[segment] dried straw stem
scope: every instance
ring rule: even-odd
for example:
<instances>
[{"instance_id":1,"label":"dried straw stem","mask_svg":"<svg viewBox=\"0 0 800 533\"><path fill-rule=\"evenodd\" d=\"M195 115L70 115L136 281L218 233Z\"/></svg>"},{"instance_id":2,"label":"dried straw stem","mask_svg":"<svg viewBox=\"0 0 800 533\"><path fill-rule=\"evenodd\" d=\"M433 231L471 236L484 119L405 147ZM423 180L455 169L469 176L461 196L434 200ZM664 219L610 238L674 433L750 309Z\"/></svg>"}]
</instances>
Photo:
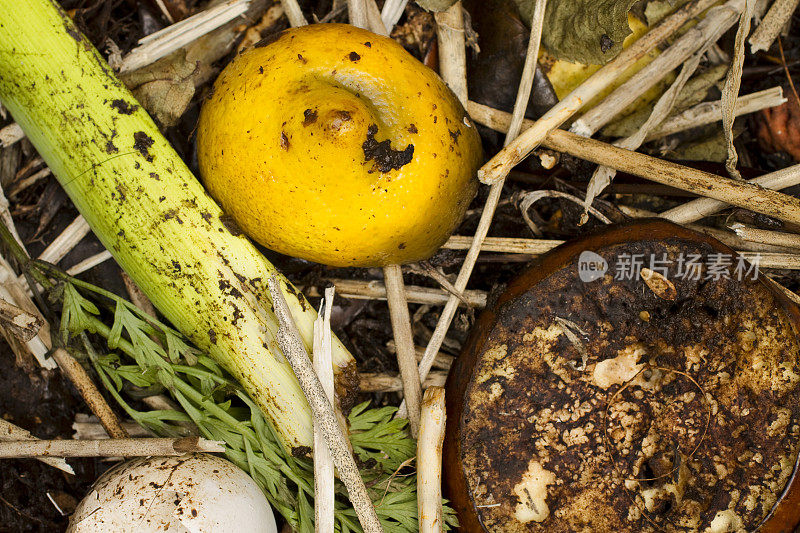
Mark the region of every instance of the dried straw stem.
<instances>
[{"instance_id":1,"label":"dried straw stem","mask_svg":"<svg viewBox=\"0 0 800 533\"><path fill-rule=\"evenodd\" d=\"M43 324L43 320L40 316L29 313L21 308L5 300L0 297L0 320L19 338L25 342L30 340L37 335Z\"/></svg>"},{"instance_id":2,"label":"dried straw stem","mask_svg":"<svg viewBox=\"0 0 800 533\"><path fill-rule=\"evenodd\" d=\"M733 180L642 154L626 150L598 141L555 129L544 138L542 144L548 148L621 171L726 203L768 215L789 222L800 223L800 200L790 196L746 182ZM508 114L469 101L468 110L475 122L503 131L511 119Z\"/></svg>"},{"instance_id":3,"label":"dried straw stem","mask_svg":"<svg viewBox=\"0 0 800 533\"><path fill-rule=\"evenodd\" d=\"M74 439L83 440L91 440L108 438L105 430L99 422L96 417L82 413L76 413L72 427ZM133 420L128 419L122 422L123 426L130 436L136 438L156 436L152 432L146 429Z\"/></svg>"},{"instance_id":4,"label":"dried straw stem","mask_svg":"<svg viewBox=\"0 0 800 533\"><path fill-rule=\"evenodd\" d=\"M5 441L30 441L37 440L30 432L11 423L1 418L0 419L0 442ZM49 457L38 457L37 459L44 463L54 467L67 473L72 475L76 474L73 469L63 458Z\"/></svg>"},{"instance_id":5,"label":"dried straw stem","mask_svg":"<svg viewBox=\"0 0 800 533\"><path fill-rule=\"evenodd\" d=\"M121 73L129 72L141 68L154 62L185 46L191 42L229 22L246 12L251 0L231 0L222 4L203 11L145 37L139 41L139 46L135 48L124 58L120 69Z\"/></svg>"},{"instance_id":6,"label":"dried straw stem","mask_svg":"<svg viewBox=\"0 0 800 533\"><path fill-rule=\"evenodd\" d=\"M416 437L419 427L419 417L422 392L420 376L418 372L412 332L401 269L399 265L391 265L383 268L389 306L391 322L394 336L398 365L403 382L404 396L407 405L409 425L413 436Z\"/></svg>"},{"instance_id":7,"label":"dried straw stem","mask_svg":"<svg viewBox=\"0 0 800 533\"><path fill-rule=\"evenodd\" d=\"M334 469L334 464L319 423L314 420L314 490L315 530L319 532L334 531L335 482ZM330 318L333 305L334 288L327 288L320 312L314 324L313 349L313 367L327 398L331 405L335 405L334 394L334 380L332 362Z\"/></svg>"},{"instance_id":8,"label":"dried straw stem","mask_svg":"<svg viewBox=\"0 0 800 533\"><path fill-rule=\"evenodd\" d=\"M668 48L576 121L569 130L584 136L590 136L612 120L623 110L672 71L683 63L700 48L710 41L715 41L735 23L744 6L745 0L729 0L725 5L711 9L703 20L687 31Z\"/></svg>"},{"instance_id":9,"label":"dried straw stem","mask_svg":"<svg viewBox=\"0 0 800 533\"><path fill-rule=\"evenodd\" d=\"M27 341L18 338L15 333L2 328L0 329L19 361L34 360L43 368L51 370L57 368L57 364L48 354L51 347L49 325L44 319L28 294L27 282L23 279L18 278L11 266L1 254L0 256L0 297L7 302L20 308L32 315L39 317L42 321L42 327L35 336ZM13 238L10 231L8 231L9 238ZM6 229L3 225L1 229Z\"/></svg>"},{"instance_id":10,"label":"dried straw stem","mask_svg":"<svg viewBox=\"0 0 800 533\"><path fill-rule=\"evenodd\" d=\"M98 389L82 365L63 348L57 348L52 355L61 370L77 389L92 412L97 416L107 433L114 439L122 439L129 436L120 421Z\"/></svg>"},{"instance_id":11,"label":"dried straw stem","mask_svg":"<svg viewBox=\"0 0 800 533\"><path fill-rule=\"evenodd\" d=\"M646 137L646 142L692 128L709 124L722 119L722 102L718 101L704 102L688 109L666 120L652 130ZM734 111L735 117L759 111L763 109L779 106L787 101L783 94L781 86L772 88L741 96L737 99Z\"/></svg>"},{"instance_id":12,"label":"dried straw stem","mask_svg":"<svg viewBox=\"0 0 800 533\"><path fill-rule=\"evenodd\" d=\"M298 0L281 0L281 4L288 19L291 27L300 27L308 24L297 1Z\"/></svg>"},{"instance_id":13,"label":"dried straw stem","mask_svg":"<svg viewBox=\"0 0 800 533\"><path fill-rule=\"evenodd\" d=\"M389 32L382 19L380 10L377 5L375 0L366 0L367 15L370 32L385 36L389 36Z\"/></svg>"},{"instance_id":14,"label":"dried straw stem","mask_svg":"<svg viewBox=\"0 0 800 533\"><path fill-rule=\"evenodd\" d=\"M439 68L441 76L463 104L467 101L466 60L465 37L462 2L459 0L446 10L434 14L437 25L437 34L439 54Z\"/></svg>"},{"instance_id":15,"label":"dried straw stem","mask_svg":"<svg viewBox=\"0 0 800 533\"><path fill-rule=\"evenodd\" d=\"M697 221L707 216L712 215L730 206L725 201L709 198L699 198L663 212L658 215L674 222L685 224ZM778 190L800 184L800 164L755 178L745 183L767 190L771 189Z\"/></svg>"},{"instance_id":16,"label":"dried straw stem","mask_svg":"<svg viewBox=\"0 0 800 533\"><path fill-rule=\"evenodd\" d=\"M493 157L479 172L479 178L485 183L490 184L505 178L510 170L540 144L551 130L557 128L578 111L585 104L618 78L621 73L673 34L688 20L714 4L718 0L692 0L663 20L646 34L620 53L617 57L599 70L554 106L513 142Z\"/></svg>"},{"instance_id":17,"label":"dried straw stem","mask_svg":"<svg viewBox=\"0 0 800 533\"><path fill-rule=\"evenodd\" d=\"M277 277L273 275L268 281L268 285L276 316L280 324L277 339L283 353L294 371L312 411L314 419L318 422L339 473L339 477L343 482L365 533L378 533L383 531L372 503L348 445L346 438L322 386L314 371L292 315L278 282Z\"/></svg>"},{"instance_id":18,"label":"dried straw stem","mask_svg":"<svg viewBox=\"0 0 800 533\"><path fill-rule=\"evenodd\" d=\"M388 32L390 33L402 15L409 0L386 0L381 11L381 17Z\"/></svg>"},{"instance_id":19,"label":"dried straw stem","mask_svg":"<svg viewBox=\"0 0 800 533\"><path fill-rule=\"evenodd\" d=\"M54 239L39 256L38 259L44 261L55 264L61 261L91 230L90 226L83 217L79 216L63 230L61 234Z\"/></svg>"},{"instance_id":20,"label":"dried straw stem","mask_svg":"<svg viewBox=\"0 0 800 533\"><path fill-rule=\"evenodd\" d=\"M746 0L739 16L739 20L731 63L727 73L721 96L723 115L722 119L723 127L723 132L727 147L726 169L729 175L735 179L741 180L742 176L737 169L738 155L734 143L733 123L735 116L734 112L740 89L746 47L745 40L750 31L752 15L756 0Z\"/></svg>"},{"instance_id":21,"label":"dried straw stem","mask_svg":"<svg viewBox=\"0 0 800 533\"><path fill-rule=\"evenodd\" d=\"M225 452L224 443L197 437L183 437L181 438L130 438L87 440L21 440L0 442L0 458L78 457L135 457L158 456L174 456L197 452L216 453Z\"/></svg>"},{"instance_id":22,"label":"dried straw stem","mask_svg":"<svg viewBox=\"0 0 800 533\"><path fill-rule=\"evenodd\" d=\"M387 296L386 287L380 280L350 280L334 278L324 280L334 284L339 295L346 298L373 300L386 300ZM451 294L444 290L426 287L406 285L405 290L406 302L427 305L444 305L448 300ZM486 293L478 290L468 290L461 293L470 307L480 308L484 307L486 302ZM320 296L319 292L315 287L308 286L299 288L308 296ZM456 298L457 304L462 303Z\"/></svg>"},{"instance_id":23,"label":"dried straw stem","mask_svg":"<svg viewBox=\"0 0 800 533\"><path fill-rule=\"evenodd\" d=\"M417 445L417 492L419 527L420 533L438 533L443 530L442 509L442 453L445 430L446 415L445 410L445 390L440 387L430 387L425 392L423 400L419 439Z\"/></svg>"},{"instance_id":24,"label":"dried straw stem","mask_svg":"<svg viewBox=\"0 0 800 533\"><path fill-rule=\"evenodd\" d=\"M525 61L509 127L504 142L504 146L508 146L519 135L530 96L534 79L542 34L544 17L547 0L535 0L532 16L531 27Z\"/></svg>"},{"instance_id":25,"label":"dried straw stem","mask_svg":"<svg viewBox=\"0 0 800 533\"><path fill-rule=\"evenodd\" d=\"M8 147L25 137L25 135L21 127L16 123L12 123L0 129L0 147Z\"/></svg>"},{"instance_id":26,"label":"dried straw stem","mask_svg":"<svg viewBox=\"0 0 800 533\"><path fill-rule=\"evenodd\" d=\"M366 4L367 0L347 0L348 18L350 24L357 27L365 29L369 29L369 22Z\"/></svg>"},{"instance_id":27,"label":"dried straw stem","mask_svg":"<svg viewBox=\"0 0 800 533\"><path fill-rule=\"evenodd\" d=\"M493 238L491 248L483 251L530 255L539 255L545 253L562 244L565 241L515 238ZM749 260L756 260L756 256L761 267L765 268L788 269L795 270L800 269L800 255L782 252L766 252L746 250L739 250L738 253ZM698 227L693 229L711 234L721 240L730 242L721 231L714 228ZM796 246L768 240L758 241L766 244L787 247L796 247ZM456 241L453 245L444 245L452 249L463 249L463 242ZM800 240L800 236L795 236L791 234L781 234L790 235ZM765 232L769 235L777 232Z\"/></svg>"},{"instance_id":28,"label":"dried straw stem","mask_svg":"<svg viewBox=\"0 0 800 533\"><path fill-rule=\"evenodd\" d=\"M759 243L779 246L796 249L800 249L800 235L791 233L772 231L749 227L740 223L730 225L730 229L739 237L748 241Z\"/></svg>"},{"instance_id":29,"label":"dried straw stem","mask_svg":"<svg viewBox=\"0 0 800 533\"><path fill-rule=\"evenodd\" d=\"M487 237L484 241L480 249L483 252L493 252L527 254L542 254L551 250L565 241L558 240L532 239L520 238L511 238ZM449 240L443 245L443 249L460 250L468 249L472 241L472 237L462 236L451 236Z\"/></svg>"},{"instance_id":30,"label":"dried straw stem","mask_svg":"<svg viewBox=\"0 0 800 533\"><path fill-rule=\"evenodd\" d=\"M481 246L488 233L494 214L499 202L506 174L492 185L480 217L476 231L454 285L458 294L465 296L465 290L479 255ZM537 0L536 11L533 17L529 43L513 112L515 116L522 116L529 100L533 76L535 72L542 27L545 2ZM451 295L447 301L429 341L424 355L419 364L419 372L421 379L425 379L444 340L459 304L459 297ZM465 90L462 102L466 107L468 103ZM507 136L506 145L513 140L512 134ZM401 404L398 414L404 413L404 405ZM461 6L459 1L456 5Z\"/></svg>"},{"instance_id":31,"label":"dried straw stem","mask_svg":"<svg viewBox=\"0 0 800 533\"><path fill-rule=\"evenodd\" d=\"M765 51L769 49L775 41L789 19L800 4L800 0L775 0L766 15L751 36L748 42L751 44L751 52L754 54L759 51Z\"/></svg>"},{"instance_id":32,"label":"dried straw stem","mask_svg":"<svg viewBox=\"0 0 800 533\"><path fill-rule=\"evenodd\" d=\"M403 391L403 385L401 377L382 373L359 373L359 390L363 393L376 393L399 392ZM442 371L440 372L430 372L422 387L426 389L432 386L444 386L447 376L447 372Z\"/></svg>"},{"instance_id":33,"label":"dried straw stem","mask_svg":"<svg viewBox=\"0 0 800 533\"><path fill-rule=\"evenodd\" d=\"M66 273L71 276L76 276L100 264L113 257L109 251L105 250L86 259L78 263L66 270Z\"/></svg>"}]
</instances>

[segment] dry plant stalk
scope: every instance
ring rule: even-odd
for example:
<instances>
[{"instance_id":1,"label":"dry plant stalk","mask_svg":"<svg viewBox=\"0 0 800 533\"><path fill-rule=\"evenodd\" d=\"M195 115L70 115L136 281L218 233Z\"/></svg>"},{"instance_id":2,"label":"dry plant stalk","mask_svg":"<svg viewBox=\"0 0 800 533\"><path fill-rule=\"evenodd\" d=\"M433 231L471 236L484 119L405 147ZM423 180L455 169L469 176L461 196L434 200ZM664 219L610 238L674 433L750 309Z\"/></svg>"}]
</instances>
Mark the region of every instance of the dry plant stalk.
<instances>
[{"instance_id":1,"label":"dry plant stalk","mask_svg":"<svg viewBox=\"0 0 800 533\"><path fill-rule=\"evenodd\" d=\"M388 37L390 32L387 29L382 19L380 10L377 5L375 0L366 0L367 16L369 26L369 30L376 34Z\"/></svg>"},{"instance_id":2,"label":"dry plant stalk","mask_svg":"<svg viewBox=\"0 0 800 533\"><path fill-rule=\"evenodd\" d=\"M680 224L695 222L729 207L726 202L710 198L699 198L663 212L658 215ZM766 189L772 189L779 190L800 184L800 164L799 164L749 180L747 183Z\"/></svg>"},{"instance_id":3,"label":"dry plant stalk","mask_svg":"<svg viewBox=\"0 0 800 533\"><path fill-rule=\"evenodd\" d=\"M417 490L418 512L420 533L437 533L443 531L442 510L442 453L445 430L446 415L445 410L445 390L440 387L430 387L425 392L422 405L422 413L420 423L420 433L417 445Z\"/></svg>"},{"instance_id":4,"label":"dry plant stalk","mask_svg":"<svg viewBox=\"0 0 800 533\"><path fill-rule=\"evenodd\" d=\"M380 373L359 373L359 390L363 393L374 393L401 392L403 389L402 379L398 376ZM423 383L423 387L427 389L432 386L444 386L447 376L447 372L430 372Z\"/></svg>"},{"instance_id":5,"label":"dry plant stalk","mask_svg":"<svg viewBox=\"0 0 800 533\"><path fill-rule=\"evenodd\" d=\"M754 54L759 51L765 51L769 49L775 41L785 25L790 19L800 3L800 0L775 0L764 18L750 37L751 51Z\"/></svg>"},{"instance_id":6,"label":"dry plant stalk","mask_svg":"<svg viewBox=\"0 0 800 533\"><path fill-rule=\"evenodd\" d=\"M0 129L0 147L8 147L25 137L25 135L21 127L16 123L12 123Z\"/></svg>"},{"instance_id":7,"label":"dry plant stalk","mask_svg":"<svg viewBox=\"0 0 800 533\"><path fill-rule=\"evenodd\" d=\"M91 440L104 439L108 437L104 429L96 417L82 413L76 413L72 426L73 434L73 438L79 440ZM151 432L144 428L136 422L132 420L126 420L122 422L123 426L130 436L134 438L151 437L156 436Z\"/></svg>"},{"instance_id":8,"label":"dry plant stalk","mask_svg":"<svg viewBox=\"0 0 800 533\"><path fill-rule=\"evenodd\" d=\"M0 186L0 222L4 224L9 230L15 240L23 250L25 249L24 245L16 229L10 210L10 205L1 184Z\"/></svg>"},{"instance_id":9,"label":"dry plant stalk","mask_svg":"<svg viewBox=\"0 0 800 533\"><path fill-rule=\"evenodd\" d=\"M511 169L537 147L551 130L557 128L578 111L584 104L598 94L616 79L626 69L673 34L688 20L714 4L718 0L692 0L662 21L634 43L620 53L617 57L595 73L553 107L512 143L497 154L479 171L479 177L483 183L491 184L505 178Z\"/></svg>"},{"instance_id":10,"label":"dry plant stalk","mask_svg":"<svg viewBox=\"0 0 800 533\"><path fill-rule=\"evenodd\" d=\"M542 34L547 0L535 0L532 16L531 27L525 61L509 127L504 142L504 146L508 146L520 133L531 92L534 79Z\"/></svg>"},{"instance_id":11,"label":"dry plant stalk","mask_svg":"<svg viewBox=\"0 0 800 533\"><path fill-rule=\"evenodd\" d=\"M409 0L386 0L381 11L381 17L386 29L390 33L404 12L407 4Z\"/></svg>"},{"instance_id":12,"label":"dry plant stalk","mask_svg":"<svg viewBox=\"0 0 800 533\"><path fill-rule=\"evenodd\" d=\"M465 295L465 290L479 255L481 246L488 233L492 220L500 199L505 175L501 179L492 185L482 211L474 236L454 285L458 295ZM523 116L529 100L538 57L539 42L541 38L545 4L544 0L537 0L536 9L532 21L529 43L513 112L515 116ZM447 301L429 341L423 357L419 363L419 372L421 379L425 379L444 340L459 304L459 297L451 295ZM466 109L469 103L465 87L463 103ZM401 404L398 415L402 416L405 411L405 405ZM510 143L512 139L510 135L506 137L506 144Z\"/></svg>"},{"instance_id":13,"label":"dry plant stalk","mask_svg":"<svg viewBox=\"0 0 800 533\"><path fill-rule=\"evenodd\" d=\"M0 442L5 441L30 441L37 440L30 432L11 423L1 418L0 419ZM75 473L73 469L63 458L49 457L37 457L38 460L53 467L63 471L74 476Z\"/></svg>"},{"instance_id":14,"label":"dry plant stalk","mask_svg":"<svg viewBox=\"0 0 800 533\"><path fill-rule=\"evenodd\" d=\"M61 234L52 241L39 256L38 259L44 261L55 264L62 260L91 230L85 219L80 214L78 217L63 230Z\"/></svg>"},{"instance_id":15,"label":"dry plant stalk","mask_svg":"<svg viewBox=\"0 0 800 533\"><path fill-rule=\"evenodd\" d=\"M92 412L97 416L107 433L114 439L122 439L129 436L120 421L98 389L82 365L63 348L58 348L51 354L61 370L77 389Z\"/></svg>"},{"instance_id":16,"label":"dry plant stalk","mask_svg":"<svg viewBox=\"0 0 800 533\"><path fill-rule=\"evenodd\" d=\"M386 286L379 280L353 280L334 278L326 278L325 281L332 283L336 288L337 294L345 298L373 300L387 300ZM419 286L405 285L406 302L427 305L445 305L451 294L444 290ZM478 290L468 290L461 293L470 307L481 308L486 305L486 293ZM301 291L308 296L320 296L319 291L313 286L298 286ZM462 304L461 300L457 299L457 304Z\"/></svg>"},{"instance_id":17,"label":"dry plant stalk","mask_svg":"<svg viewBox=\"0 0 800 533\"><path fill-rule=\"evenodd\" d=\"M779 192L746 182L732 180L642 154L622 149L596 140L583 137L561 130L554 130L547 135L542 144L548 148L621 171L726 203L768 215L789 222L800 223L800 200ZM474 121L502 131L510 119L508 114L485 106L469 102L468 110Z\"/></svg>"},{"instance_id":18,"label":"dry plant stalk","mask_svg":"<svg viewBox=\"0 0 800 533\"><path fill-rule=\"evenodd\" d=\"M549 148L650 180L757 212L789 222L800 223L800 200L776 191L759 187L746 182L733 180L641 154L614 147L601 142L561 131L555 131L550 134L544 144Z\"/></svg>"},{"instance_id":19,"label":"dry plant stalk","mask_svg":"<svg viewBox=\"0 0 800 533\"><path fill-rule=\"evenodd\" d=\"M800 235L791 233L772 231L750 227L740 223L735 223L729 226L732 231L739 237L746 240L754 242L780 246L795 249L800 249Z\"/></svg>"},{"instance_id":20,"label":"dry plant stalk","mask_svg":"<svg viewBox=\"0 0 800 533\"><path fill-rule=\"evenodd\" d=\"M396 348L397 362L403 382L404 397L408 410L408 419L412 435L416 438L419 427L420 405L422 393L421 378L418 372L409 312L405 294L401 267L397 265L391 265L383 268L392 327Z\"/></svg>"},{"instance_id":21,"label":"dry plant stalk","mask_svg":"<svg viewBox=\"0 0 800 533\"><path fill-rule=\"evenodd\" d=\"M142 291L140 287L132 280L128 274L122 271L121 276L130 300L135 306L153 318L157 318L156 310L152 303Z\"/></svg>"},{"instance_id":22,"label":"dry plant stalk","mask_svg":"<svg viewBox=\"0 0 800 533\"><path fill-rule=\"evenodd\" d=\"M222 4L206 10L199 13L141 39L138 46L125 57L120 68L121 73L129 72L143 67L185 46L191 42L229 22L247 11L251 0L231 0Z\"/></svg>"},{"instance_id":23,"label":"dry plant stalk","mask_svg":"<svg viewBox=\"0 0 800 533\"><path fill-rule=\"evenodd\" d=\"M612 120L629 105L673 70L685 62L702 47L718 40L736 21L744 6L745 0L729 0L726 4L712 8L698 24L687 31L669 47L601 101L575 121L570 130L584 136L591 136Z\"/></svg>"},{"instance_id":24,"label":"dry plant stalk","mask_svg":"<svg viewBox=\"0 0 800 533\"><path fill-rule=\"evenodd\" d=\"M334 531L335 476L333 460L318 422L314 420L314 494L315 516L315 530L319 532ZM332 364L330 317L333 304L334 288L327 288L318 317L314 324L313 353L313 367L327 398L331 405L335 405L334 392L334 380Z\"/></svg>"},{"instance_id":25,"label":"dry plant stalk","mask_svg":"<svg viewBox=\"0 0 800 533\"><path fill-rule=\"evenodd\" d=\"M288 19L291 27L300 27L308 24L297 1L298 0L281 0L281 4Z\"/></svg>"},{"instance_id":26,"label":"dry plant stalk","mask_svg":"<svg viewBox=\"0 0 800 533\"><path fill-rule=\"evenodd\" d=\"M135 457L158 456L175 456L190 453L220 453L225 451L224 442L214 441L198 437L183 437L181 438L130 438L87 440L21 440L0 442L0 458L76 457Z\"/></svg>"},{"instance_id":27,"label":"dry plant stalk","mask_svg":"<svg viewBox=\"0 0 800 533\"><path fill-rule=\"evenodd\" d=\"M43 326L36 335L26 342L17 338L13 332L8 332L1 327L0 330L15 354L19 361L34 360L43 368L50 370L57 369L57 364L48 354L50 347L50 339L49 326L29 296L27 282L19 279L11 266L1 254L0 257L0 298L22 309L31 315L38 316L42 321Z\"/></svg>"},{"instance_id":28,"label":"dry plant stalk","mask_svg":"<svg viewBox=\"0 0 800 533\"><path fill-rule=\"evenodd\" d=\"M23 341L27 342L37 335L43 324L43 320L39 316L29 313L17 306L5 300L0 297L0 320L16 335Z\"/></svg>"},{"instance_id":29,"label":"dry plant stalk","mask_svg":"<svg viewBox=\"0 0 800 533\"><path fill-rule=\"evenodd\" d=\"M350 24L357 27L365 29L369 29L369 23L366 4L366 0L347 0L348 18Z\"/></svg>"},{"instance_id":30,"label":"dry plant stalk","mask_svg":"<svg viewBox=\"0 0 800 533\"><path fill-rule=\"evenodd\" d=\"M449 370L454 361L454 356L439 352L434 361L433 367L438 369ZM417 360L419 362L424 354L424 347L416 346L415 349ZM393 340L390 340L387 344L387 349L393 354L395 350L395 346Z\"/></svg>"},{"instance_id":31,"label":"dry plant stalk","mask_svg":"<svg viewBox=\"0 0 800 533\"><path fill-rule=\"evenodd\" d=\"M741 79L746 45L745 40L750 31L751 21L756 0L745 0L744 8L741 12L737 31L732 62L727 74L721 97L723 114L722 120L723 124L723 131L727 147L728 156L726 162L726 169L731 177L735 179L742 179L741 175L736 168L738 161L738 155L733 142L733 133L734 111L741 84Z\"/></svg>"},{"instance_id":32,"label":"dry plant stalk","mask_svg":"<svg viewBox=\"0 0 800 533\"><path fill-rule=\"evenodd\" d=\"M74 277L81 273L85 272L113 257L109 251L105 250L104 251L94 255L78 263L66 270L67 274Z\"/></svg>"},{"instance_id":33,"label":"dry plant stalk","mask_svg":"<svg viewBox=\"0 0 800 533\"><path fill-rule=\"evenodd\" d=\"M299 382L312 411L314 420L318 422L340 477L344 484L362 527L365 533L382 533L383 530L351 452L345 436L322 386L314 371L294 320L279 285L278 278L274 275L267 280L275 314L280 324L277 339L280 347L291 366Z\"/></svg>"},{"instance_id":34,"label":"dry plant stalk","mask_svg":"<svg viewBox=\"0 0 800 533\"><path fill-rule=\"evenodd\" d=\"M488 251L528 255L538 255L543 254L562 244L565 241L550 240L511 238L494 238L492 249ZM761 267L766 268L786 269L795 270L800 269L800 255L782 252L769 252L746 250L737 250L737 253L751 261L758 260ZM694 230L707 233L724 242L731 244L730 234L715 228L689 226ZM641 217L660 216L652 213L642 213ZM775 242L765 241L766 244L781 246L787 246Z\"/></svg>"},{"instance_id":35,"label":"dry plant stalk","mask_svg":"<svg viewBox=\"0 0 800 533\"><path fill-rule=\"evenodd\" d=\"M708 49L718 38L717 34L706 35L706 40L700 43L699 49L694 52L682 66L680 72L672 84L657 100L648 118L633 134L614 142L615 146L629 150L637 150L645 140L648 133L665 119L672 110L682 89L696 70ZM609 185L618 172L614 169L603 165L596 168L587 186L584 204L584 213L579 224L585 224L588 220L588 212L595 198Z\"/></svg>"},{"instance_id":36,"label":"dry plant stalk","mask_svg":"<svg viewBox=\"0 0 800 533\"><path fill-rule=\"evenodd\" d=\"M52 174L52 171L47 167L23 179L16 182L13 186L10 192L10 197L15 198L23 191L33 185Z\"/></svg>"},{"instance_id":37,"label":"dry plant stalk","mask_svg":"<svg viewBox=\"0 0 800 533\"><path fill-rule=\"evenodd\" d=\"M722 119L722 101L718 101L700 103L666 120L652 130L646 137L645 141L649 141L692 128L710 124ZM734 116L739 116L778 106L788 101L783 95L782 87L774 87L738 97L734 109Z\"/></svg>"},{"instance_id":38,"label":"dry plant stalk","mask_svg":"<svg viewBox=\"0 0 800 533\"><path fill-rule=\"evenodd\" d=\"M446 10L434 14L436 22L439 54L440 75L455 94L463 105L467 100L466 56L463 11L462 2L459 0Z\"/></svg>"},{"instance_id":39,"label":"dry plant stalk","mask_svg":"<svg viewBox=\"0 0 800 533\"><path fill-rule=\"evenodd\" d=\"M533 239L521 238L486 237L480 249L483 252L494 252L528 254L542 254L548 252L565 241L559 240ZM454 235L449 238L447 242L443 245L443 249L460 250L468 249L472 241L471 237Z\"/></svg>"}]
</instances>

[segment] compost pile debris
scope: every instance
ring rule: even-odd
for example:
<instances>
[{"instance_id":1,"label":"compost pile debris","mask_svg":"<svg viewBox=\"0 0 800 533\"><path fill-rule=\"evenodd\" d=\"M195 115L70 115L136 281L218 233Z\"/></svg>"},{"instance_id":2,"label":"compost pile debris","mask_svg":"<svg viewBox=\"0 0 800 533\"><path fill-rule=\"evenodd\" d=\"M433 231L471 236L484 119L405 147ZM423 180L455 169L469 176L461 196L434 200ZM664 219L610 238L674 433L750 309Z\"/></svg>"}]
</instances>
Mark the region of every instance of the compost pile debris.
<instances>
[{"instance_id":1,"label":"compost pile debris","mask_svg":"<svg viewBox=\"0 0 800 533\"><path fill-rule=\"evenodd\" d=\"M197 173L194 133L202 103L216 74L241 50L290 27L280 3L253 0L247 15L147 66L121 75L193 172ZM309 296L311 306L317 307L322 289L331 283L338 287L331 328L357 360L362 383L376 383L358 398L379 407L397 407L402 400L389 311L373 288L383 278L380 269L332 268L262 250L270 261ZM642 34L649 24L677 6L658 0L643 3L584 0L573 4L551 1L544 16L549 28L541 40L547 51L525 116L536 119L598 67L569 62L606 63L621 52L625 37ZM42 255L66 271L105 251L96 237L75 225L78 213L29 142L7 129L14 121L4 114L0 153L0 180L16 230L33 258ZM597 165L572 156L540 149L509 173L488 233L489 238L568 240L604 225L603 219L594 215L582 224L587 185ZM785 168L800 160L800 100L795 89L800 71L800 14L794 13L781 39L764 51L746 54L741 74L742 96L781 86L787 103L738 118L731 129L745 179ZM467 52L469 94L474 101L510 113L526 53L532 1L493 0L485 2L465 1L467 31L471 44ZM77 475L70 476L34 460L0 460L0 531L51 531L66 528L66 517L94 479L111 464L102 460L69 460ZM89 412L76 391L56 370L42 370L32 358L15 357L9 346L0 343L0 416L42 438L71 438L75 416ZM64 0L60 4L112 66L119 67L141 39L208 7L198 0ZM460 307L442 343L430 380L441 382L453 358L457 357L480 308L490 302L533 256L533 252L506 243L480 255L464 296L473 305ZM451 242L427 261L402 267L409 296L412 330L416 346L424 349L433 335L449 293L442 280L452 287L465 256L464 247ZM798 225L736 206L698 222L736 249L765 254L771 262L761 269L790 291L800 290L798 245L778 247L768 239L745 240L728 229L736 222L750 229L798 233ZM611 223L673 208L694 197L692 193L622 173L591 204ZM712 121L673 134L648 139L639 151L689 164L723 175L727 152L720 122ZM735 55L736 24L707 48L696 72L678 94L669 118L721 98L728 64ZM411 2L390 34L414 56L433 68L438 66L435 16ZM656 91L603 127L597 137L609 141L634 133L645 121L676 72ZM136 298L135 290L113 261L103 260L75 275L79 280L126 298ZM399 481L413 470L396 458L414 455L411 449L392 450L391 460L363 441L359 459L380 478L393 469ZM121 392L134 412L148 413L147 396L165 389L155 376L136 382L136 367L130 362ZM343 1L308 0L299 3L308 22L348 22ZM474 236L490 190L481 186L455 236ZM62 305L38 291L33 297L48 320L58 324ZM503 135L480 125L485 154L491 157L503 147ZM350 414L364 432L392 418L387 410L374 420L359 419L363 404ZM526 205L526 218L520 211L526 194L536 190L557 191ZM666 379L678 395L690 395L692 387L677 378ZM704 437L703 446L713 446L726 437L712 432ZM703 408L689 404L672 408L690 410L701 423ZM239 408L246 404L225 385L223 393ZM125 420L131 416L106 392L118 415ZM370 433L378 445L394 442L385 435ZM670 463L669 450L659 450L664 464ZM208 380L218 379L217 369L208 367ZM541 71L563 76L548 82ZM59 250L44 252L53 242L62 242ZM620 468L631 470L636 466L621 459ZM669 466L650 466L656 476ZM610 487L621 501L624 488ZM103 360L116 371L119 361ZM544 164L548 157L556 159L557 165ZM399 517L410 524L416 517ZM168 428L181 431L181 423Z\"/></svg>"}]
</instances>

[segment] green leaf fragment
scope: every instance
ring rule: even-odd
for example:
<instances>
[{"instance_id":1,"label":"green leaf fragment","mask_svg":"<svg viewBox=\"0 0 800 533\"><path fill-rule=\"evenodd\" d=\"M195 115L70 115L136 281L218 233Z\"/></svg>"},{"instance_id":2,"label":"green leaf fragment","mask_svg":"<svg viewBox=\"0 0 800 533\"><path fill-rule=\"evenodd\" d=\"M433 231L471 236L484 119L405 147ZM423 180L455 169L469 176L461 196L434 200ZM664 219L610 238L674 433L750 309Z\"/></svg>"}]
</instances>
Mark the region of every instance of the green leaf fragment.
<instances>
[{"instance_id":1,"label":"green leaf fragment","mask_svg":"<svg viewBox=\"0 0 800 533\"><path fill-rule=\"evenodd\" d=\"M546 5L542 38L542 43L549 53L558 59L587 64L604 64L618 55L622 48L622 42L631 32L628 21L628 13L637 0L550 0ZM530 25L534 4L533 0L514 0L524 21Z\"/></svg>"}]
</instances>

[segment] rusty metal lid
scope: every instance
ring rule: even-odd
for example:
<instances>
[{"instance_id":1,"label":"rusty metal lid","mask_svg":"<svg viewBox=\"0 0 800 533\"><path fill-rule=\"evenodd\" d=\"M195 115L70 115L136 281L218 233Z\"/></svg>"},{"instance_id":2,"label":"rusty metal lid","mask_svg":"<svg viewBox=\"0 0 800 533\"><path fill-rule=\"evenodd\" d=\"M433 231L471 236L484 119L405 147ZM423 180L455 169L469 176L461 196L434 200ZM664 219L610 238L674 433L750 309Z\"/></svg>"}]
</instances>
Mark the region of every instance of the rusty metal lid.
<instances>
[{"instance_id":1,"label":"rusty metal lid","mask_svg":"<svg viewBox=\"0 0 800 533\"><path fill-rule=\"evenodd\" d=\"M561 247L534 264L483 314L448 379L448 435L445 446L446 483L465 531L517 532L634 531L750 531L761 525L775 531L788 530L800 519L800 489L793 484L800 447L800 348L795 329L800 322L798 308L766 282L758 270L717 241L661 220L619 226Z\"/></svg>"}]
</instances>

